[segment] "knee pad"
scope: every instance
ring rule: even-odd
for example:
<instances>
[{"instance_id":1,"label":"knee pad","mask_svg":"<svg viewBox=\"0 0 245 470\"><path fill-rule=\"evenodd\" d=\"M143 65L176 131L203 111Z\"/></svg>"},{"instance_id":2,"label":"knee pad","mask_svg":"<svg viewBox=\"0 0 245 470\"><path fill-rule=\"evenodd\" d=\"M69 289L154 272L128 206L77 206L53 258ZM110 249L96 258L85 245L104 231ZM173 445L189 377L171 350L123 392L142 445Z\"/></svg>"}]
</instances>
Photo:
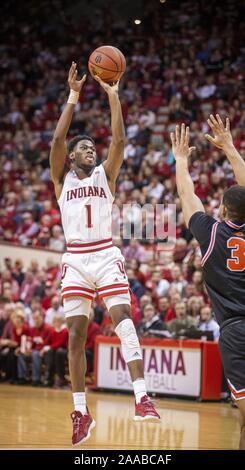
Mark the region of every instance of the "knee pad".
<instances>
[{"instance_id":1,"label":"knee pad","mask_svg":"<svg viewBox=\"0 0 245 470\"><path fill-rule=\"evenodd\" d=\"M130 295L129 293L125 294L122 294L118 295L110 296L103 298L105 304L108 311L109 313L110 308L117 305L126 304L130 306L131 302Z\"/></svg>"},{"instance_id":2,"label":"knee pad","mask_svg":"<svg viewBox=\"0 0 245 470\"><path fill-rule=\"evenodd\" d=\"M91 300L81 297L71 297L69 298L65 298L63 301L65 317L68 318L68 317L85 315L85 316L89 317L89 315L91 308Z\"/></svg>"},{"instance_id":3,"label":"knee pad","mask_svg":"<svg viewBox=\"0 0 245 470\"><path fill-rule=\"evenodd\" d=\"M135 327L131 319L125 319L119 323L115 329L116 334L117 334L121 341L121 344L123 357L126 363L136 360L142 359L142 354L137 334L136 333Z\"/></svg>"}]
</instances>

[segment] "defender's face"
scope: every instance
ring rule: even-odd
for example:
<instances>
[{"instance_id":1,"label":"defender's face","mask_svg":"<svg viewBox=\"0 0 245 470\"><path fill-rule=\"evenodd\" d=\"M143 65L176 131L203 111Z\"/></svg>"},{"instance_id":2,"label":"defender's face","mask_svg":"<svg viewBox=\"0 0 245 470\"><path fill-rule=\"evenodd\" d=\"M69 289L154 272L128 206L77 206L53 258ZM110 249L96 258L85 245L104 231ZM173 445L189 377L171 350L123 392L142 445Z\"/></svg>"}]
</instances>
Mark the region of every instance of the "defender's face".
<instances>
[{"instance_id":1,"label":"defender's face","mask_svg":"<svg viewBox=\"0 0 245 470\"><path fill-rule=\"evenodd\" d=\"M96 156L97 158L95 146L93 144L90 140L82 140L77 143L77 144L75 148L75 157L73 160L76 164L78 168L85 169L85 168L89 170L94 168L96 164Z\"/></svg>"}]
</instances>

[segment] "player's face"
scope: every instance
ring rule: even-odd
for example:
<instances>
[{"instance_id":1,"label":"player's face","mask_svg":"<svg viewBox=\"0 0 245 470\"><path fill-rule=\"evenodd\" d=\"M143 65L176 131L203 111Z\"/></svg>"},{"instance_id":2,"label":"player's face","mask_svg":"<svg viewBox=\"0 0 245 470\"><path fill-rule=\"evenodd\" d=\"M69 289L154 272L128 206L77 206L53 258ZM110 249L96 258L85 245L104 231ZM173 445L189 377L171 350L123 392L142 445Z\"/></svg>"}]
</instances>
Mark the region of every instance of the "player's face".
<instances>
[{"instance_id":1,"label":"player's face","mask_svg":"<svg viewBox=\"0 0 245 470\"><path fill-rule=\"evenodd\" d=\"M90 173L93 168L95 167L96 163L96 151L95 147L91 141L89 140L83 140L78 142L76 146L75 153L75 162L78 168L84 169L85 173Z\"/></svg>"}]
</instances>

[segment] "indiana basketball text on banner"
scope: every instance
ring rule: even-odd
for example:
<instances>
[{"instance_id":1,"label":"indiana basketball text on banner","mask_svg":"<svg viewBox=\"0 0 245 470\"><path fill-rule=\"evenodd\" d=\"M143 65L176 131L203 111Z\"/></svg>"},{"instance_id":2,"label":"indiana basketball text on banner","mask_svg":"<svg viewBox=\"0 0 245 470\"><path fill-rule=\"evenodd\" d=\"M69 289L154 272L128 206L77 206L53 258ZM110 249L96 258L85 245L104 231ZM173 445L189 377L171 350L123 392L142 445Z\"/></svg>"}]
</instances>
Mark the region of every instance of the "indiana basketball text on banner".
<instances>
[{"instance_id":1,"label":"indiana basketball text on banner","mask_svg":"<svg viewBox=\"0 0 245 470\"><path fill-rule=\"evenodd\" d=\"M144 367L148 390L153 393L178 395L198 397L200 393L201 381L201 347L197 345L193 346L191 343L187 346L183 347L175 346L173 341L168 341L166 345L157 344L157 340L154 344L142 344ZM104 338L97 342L97 388L118 389L128 391L132 390L129 374L122 356L119 344L114 338Z\"/></svg>"}]
</instances>

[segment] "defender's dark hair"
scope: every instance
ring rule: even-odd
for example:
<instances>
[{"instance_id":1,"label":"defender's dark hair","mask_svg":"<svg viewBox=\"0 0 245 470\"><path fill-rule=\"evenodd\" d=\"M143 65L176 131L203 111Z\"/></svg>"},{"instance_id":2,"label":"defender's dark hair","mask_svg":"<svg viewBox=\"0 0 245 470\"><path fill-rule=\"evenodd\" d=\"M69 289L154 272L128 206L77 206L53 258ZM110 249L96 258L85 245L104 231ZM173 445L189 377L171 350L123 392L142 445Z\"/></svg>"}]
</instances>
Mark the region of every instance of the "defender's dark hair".
<instances>
[{"instance_id":1,"label":"defender's dark hair","mask_svg":"<svg viewBox=\"0 0 245 470\"><path fill-rule=\"evenodd\" d=\"M78 135L70 140L68 144L68 154L70 154L74 149L78 142L82 140L87 140L91 141L95 146L95 144L94 140L90 137L86 135Z\"/></svg>"},{"instance_id":2,"label":"defender's dark hair","mask_svg":"<svg viewBox=\"0 0 245 470\"><path fill-rule=\"evenodd\" d=\"M239 222L245 223L245 187L238 185L234 185L224 192L223 201L223 203L227 210L229 219Z\"/></svg>"}]
</instances>

